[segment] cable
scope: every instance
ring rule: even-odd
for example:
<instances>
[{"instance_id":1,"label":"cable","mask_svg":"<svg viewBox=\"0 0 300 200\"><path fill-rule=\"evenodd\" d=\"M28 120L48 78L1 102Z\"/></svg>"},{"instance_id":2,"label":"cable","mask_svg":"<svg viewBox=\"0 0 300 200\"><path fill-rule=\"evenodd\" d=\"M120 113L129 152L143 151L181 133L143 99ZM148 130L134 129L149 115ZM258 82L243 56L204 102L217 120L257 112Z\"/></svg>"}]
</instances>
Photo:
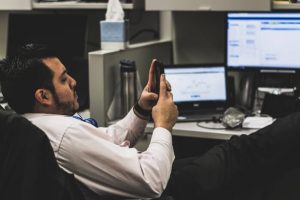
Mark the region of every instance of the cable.
<instances>
[{"instance_id":1,"label":"cable","mask_svg":"<svg viewBox=\"0 0 300 200\"><path fill-rule=\"evenodd\" d=\"M195 124L199 127L209 129L215 129L224 130L227 128L223 125L224 124L220 122L206 121L199 121Z\"/></svg>"}]
</instances>

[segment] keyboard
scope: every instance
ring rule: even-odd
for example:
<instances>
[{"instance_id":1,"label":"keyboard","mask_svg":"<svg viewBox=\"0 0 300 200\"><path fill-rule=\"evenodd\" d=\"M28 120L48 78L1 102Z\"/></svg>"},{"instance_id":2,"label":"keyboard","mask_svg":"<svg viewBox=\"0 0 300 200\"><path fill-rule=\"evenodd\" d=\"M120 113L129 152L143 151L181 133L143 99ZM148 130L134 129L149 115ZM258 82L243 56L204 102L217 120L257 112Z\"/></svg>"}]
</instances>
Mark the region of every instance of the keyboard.
<instances>
[{"instance_id":1,"label":"keyboard","mask_svg":"<svg viewBox=\"0 0 300 200\"><path fill-rule=\"evenodd\" d=\"M217 111L213 110L215 111L206 111L200 112L202 111L197 111L197 113L180 113L177 119L178 122L183 122L200 121L213 121L221 119L223 115L223 111Z\"/></svg>"}]
</instances>

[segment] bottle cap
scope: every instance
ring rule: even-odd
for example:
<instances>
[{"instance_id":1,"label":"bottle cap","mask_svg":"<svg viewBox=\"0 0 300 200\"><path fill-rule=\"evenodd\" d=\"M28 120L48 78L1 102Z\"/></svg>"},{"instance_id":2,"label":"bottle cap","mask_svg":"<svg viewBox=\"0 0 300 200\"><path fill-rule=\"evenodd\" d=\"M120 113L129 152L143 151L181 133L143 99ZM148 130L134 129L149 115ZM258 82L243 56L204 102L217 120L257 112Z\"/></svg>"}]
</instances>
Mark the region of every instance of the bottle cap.
<instances>
[{"instance_id":1,"label":"bottle cap","mask_svg":"<svg viewBox=\"0 0 300 200\"><path fill-rule=\"evenodd\" d=\"M135 72L136 70L136 68L135 61L127 60L124 59L120 61L120 65L121 73L124 72Z\"/></svg>"}]
</instances>

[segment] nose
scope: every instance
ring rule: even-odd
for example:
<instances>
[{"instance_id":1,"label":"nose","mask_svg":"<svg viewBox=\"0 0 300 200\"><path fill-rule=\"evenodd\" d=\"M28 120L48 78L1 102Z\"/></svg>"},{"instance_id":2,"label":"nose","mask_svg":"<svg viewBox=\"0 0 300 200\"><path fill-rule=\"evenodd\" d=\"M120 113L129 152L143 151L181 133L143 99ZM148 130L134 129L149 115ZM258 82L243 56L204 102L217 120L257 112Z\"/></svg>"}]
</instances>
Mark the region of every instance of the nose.
<instances>
[{"instance_id":1,"label":"nose","mask_svg":"<svg viewBox=\"0 0 300 200\"><path fill-rule=\"evenodd\" d=\"M73 77L69 76L70 80L70 85L73 90L76 86L77 84L77 83L75 79Z\"/></svg>"}]
</instances>

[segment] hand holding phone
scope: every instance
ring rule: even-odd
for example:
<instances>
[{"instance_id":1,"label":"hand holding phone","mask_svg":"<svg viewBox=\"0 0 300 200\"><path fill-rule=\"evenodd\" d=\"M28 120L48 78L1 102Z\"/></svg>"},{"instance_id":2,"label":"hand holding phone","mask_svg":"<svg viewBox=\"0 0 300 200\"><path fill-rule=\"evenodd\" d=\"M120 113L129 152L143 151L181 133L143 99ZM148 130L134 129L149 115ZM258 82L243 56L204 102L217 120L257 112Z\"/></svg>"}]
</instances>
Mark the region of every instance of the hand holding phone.
<instances>
[{"instance_id":1,"label":"hand holding phone","mask_svg":"<svg viewBox=\"0 0 300 200\"><path fill-rule=\"evenodd\" d=\"M154 80L152 88L152 92L153 92L157 94L159 94L160 86L160 78L161 74L165 73L164 72L164 67L162 63L156 60L155 59L154 66Z\"/></svg>"}]
</instances>

